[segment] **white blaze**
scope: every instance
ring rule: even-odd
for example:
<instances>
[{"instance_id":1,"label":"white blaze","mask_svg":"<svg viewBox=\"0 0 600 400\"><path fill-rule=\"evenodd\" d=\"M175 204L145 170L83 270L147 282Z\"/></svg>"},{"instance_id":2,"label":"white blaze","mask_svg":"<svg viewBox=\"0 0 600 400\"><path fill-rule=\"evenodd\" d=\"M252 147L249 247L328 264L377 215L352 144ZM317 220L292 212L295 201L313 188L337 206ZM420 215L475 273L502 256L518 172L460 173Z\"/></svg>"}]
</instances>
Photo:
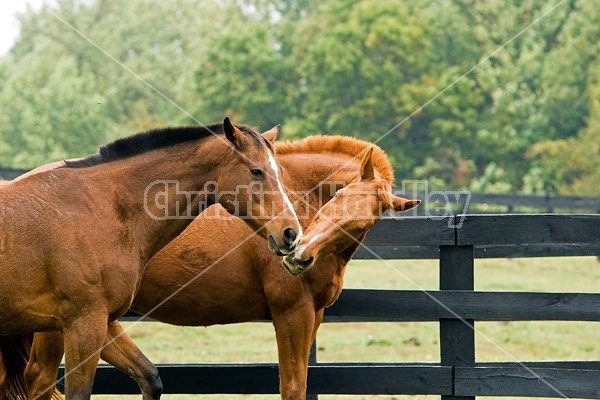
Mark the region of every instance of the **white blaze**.
<instances>
[{"instance_id":1,"label":"white blaze","mask_svg":"<svg viewBox=\"0 0 600 400\"><path fill-rule=\"evenodd\" d=\"M269 162L272 169L275 175L279 190L282 194L284 201L289 208L297 221L298 219L295 210L285 191L284 190L279 177L278 170L278 166L276 161L272 154L268 153ZM300 231L297 235L297 240L300 240L302 236L302 229L300 226Z\"/></svg>"},{"instance_id":2,"label":"white blaze","mask_svg":"<svg viewBox=\"0 0 600 400\"><path fill-rule=\"evenodd\" d=\"M295 253L296 253L295 259L302 259L303 253L307 247L308 247L314 242L319 239L322 235L323 234L316 234L307 244L298 248Z\"/></svg>"}]
</instances>

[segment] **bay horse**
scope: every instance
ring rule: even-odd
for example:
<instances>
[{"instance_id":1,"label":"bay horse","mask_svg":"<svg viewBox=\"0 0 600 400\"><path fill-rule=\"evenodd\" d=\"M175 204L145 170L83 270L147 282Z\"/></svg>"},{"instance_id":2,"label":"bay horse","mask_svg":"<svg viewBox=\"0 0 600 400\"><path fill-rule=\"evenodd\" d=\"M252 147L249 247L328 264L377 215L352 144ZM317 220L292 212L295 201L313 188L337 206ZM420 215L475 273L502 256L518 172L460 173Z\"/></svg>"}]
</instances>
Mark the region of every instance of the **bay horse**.
<instances>
[{"instance_id":1,"label":"bay horse","mask_svg":"<svg viewBox=\"0 0 600 400\"><path fill-rule=\"evenodd\" d=\"M282 399L305 399L310 348L322 320L324 309L335 301L341 292L346 265L372 225L386 209L409 210L419 202L392 196L393 170L385 154L379 147L354 138L338 136L312 136L296 142L275 143L276 157L283 170L283 180L305 229L320 206L329 201L346 186L368 185L368 190L361 195L380 207L365 209L364 214L358 215L354 226L344 225L344 231L327 231L333 241L342 239L344 244L328 253L318 252L311 261L311 266L293 267L293 257L287 266L295 277L282 267L282 258L264 251L246 226L236 219L219 219L213 217L225 214L218 204L206 210L179 236L166 246L149 261L138 292L132 304L132 309L153 319L175 325L202 326L237 323L258 320L272 320L275 327L279 361L280 391ZM38 394L53 387L62 353L55 343L61 343L51 334L36 334L29 367L31 375L28 379L35 387ZM135 355L139 350L133 346L110 354L102 353L102 358L136 380L144 393L145 377L152 366L136 362ZM228 245L231 241L242 244L231 251ZM54 361L48 362L49 353L54 353ZM347 240L346 234L350 234L354 240ZM315 221L328 221L321 216ZM50 391L40 398L49 398ZM374 197L375 187L379 196Z\"/></svg>"},{"instance_id":2,"label":"bay horse","mask_svg":"<svg viewBox=\"0 0 600 400\"><path fill-rule=\"evenodd\" d=\"M118 140L100 148L99 153L83 159L67 161L58 166L43 167L23 178L1 185L0 191L0 348L6 373L5 392L10 397L27 396L19 361L27 350L26 334L37 331L61 331L65 354L67 399L89 399L99 355L105 341L113 341L106 353L134 344L114 321L128 310L139 285L143 270L149 259L187 227L201 210L217 202L229 213L240 216L242 225L268 239L268 246L276 254L286 254L292 251L301 237L301 228L295 212L279 178L281 172L275 160L271 143L280 128L276 127L262 135L249 127L235 126L226 117L222 124L154 130ZM146 390L155 398L159 397L162 386L157 370L139 351L135 356L146 366ZM267 248L262 237L254 244ZM229 239L227 246L236 245Z\"/></svg>"}]
</instances>

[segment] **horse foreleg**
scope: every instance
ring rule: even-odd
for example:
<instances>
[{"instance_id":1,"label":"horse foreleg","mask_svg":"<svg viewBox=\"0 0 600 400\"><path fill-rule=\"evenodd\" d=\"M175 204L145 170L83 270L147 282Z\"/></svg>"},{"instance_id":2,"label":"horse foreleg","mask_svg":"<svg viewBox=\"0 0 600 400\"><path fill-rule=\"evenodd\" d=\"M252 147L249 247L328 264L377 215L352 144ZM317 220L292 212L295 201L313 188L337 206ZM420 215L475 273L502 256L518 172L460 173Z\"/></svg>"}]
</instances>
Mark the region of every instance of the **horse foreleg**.
<instances>
[{"instance_id":1,"label":"horse foreleg","mask_svg":"<svg viewBox=\"0 0 600 400\"><path fill-rule=\"evenodd\" d=\"M28 397L31 399L42 400L49 400L52 398L60 398L60 393L55 389L57 374L64 353L63 338L60 332L44 332L42 333L35 333L31 349L30 358L24 373L27 386Z\"/></svg>"},{"instance_id":2,"label":"horse foreleg","mask_svg":"<svg viewBox=\"0 0 600 400\"><path fill-rule=\"evenodd\" d=\"M65 352L65 395L67 400L87 400L91 397L93 382L102 347L106 337L108 320L108 315L103 313L92 313L87 315L72 319L63 324L63 332Z\"/></svg>"},{"instance_id":3,"label":"horse foreleg","mask_svg":"<svg viewBox=\"0 0 600 400\"><path fill-rule=\"evenodd\" d=\"M157 369L145 356L128 335L127 335L118 321L113 321L109 323L106 342L101 354L101 358L111 364L116 368L133 378L139 385L143 395L143 400L156 400L160 398L163 386Z\"/></svg>"},{"instance_id":4,"label":"horse foreleg","mask_svg":"<svg viewBox=\"0 0 600 400\"><path fill-rule=\"evenodd\" d=\"M317 332L323 319L324 313L325 308L320 308L322 309L317 310L315 315L315 319L311 336L311 345L310 343L311 347L314 341L315 341Z\"/></svg>"},{"instance_id":5,"label":"horse foreleg","mask_svg":"<svg viewBox=\"0 0 600 400\"><path fill-rule=\"evenodd\" d=\"M317 320L317 316L312 304L308 303L294 309L281 312L272 312L273 322L275 327L278 349L280 388L281 397L285 400L302 400L306 399L308 364L309 355Z\"/></svg>"}]
</instances>

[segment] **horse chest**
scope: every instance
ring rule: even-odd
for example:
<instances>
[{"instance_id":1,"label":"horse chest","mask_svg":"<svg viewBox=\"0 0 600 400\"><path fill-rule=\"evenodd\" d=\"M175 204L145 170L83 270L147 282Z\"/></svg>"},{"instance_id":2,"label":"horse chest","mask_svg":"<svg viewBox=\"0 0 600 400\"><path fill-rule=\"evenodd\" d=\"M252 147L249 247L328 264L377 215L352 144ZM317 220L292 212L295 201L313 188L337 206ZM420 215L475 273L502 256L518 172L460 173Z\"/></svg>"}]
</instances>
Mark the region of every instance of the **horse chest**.
<instances>
[{"instance_id":1,"label":"horse chest","mask_svg":"<svg viewBox=\"0 0 600 400\"><path fill-rule=\"evenodd\" d=\"M316 309L325 308L331 306L339 297L341 293L343 286L343 279L340 275L335 275L325 283L320 286L319 290L315 291L313 295L316 305Z\"/></svg>"}]
</instances>

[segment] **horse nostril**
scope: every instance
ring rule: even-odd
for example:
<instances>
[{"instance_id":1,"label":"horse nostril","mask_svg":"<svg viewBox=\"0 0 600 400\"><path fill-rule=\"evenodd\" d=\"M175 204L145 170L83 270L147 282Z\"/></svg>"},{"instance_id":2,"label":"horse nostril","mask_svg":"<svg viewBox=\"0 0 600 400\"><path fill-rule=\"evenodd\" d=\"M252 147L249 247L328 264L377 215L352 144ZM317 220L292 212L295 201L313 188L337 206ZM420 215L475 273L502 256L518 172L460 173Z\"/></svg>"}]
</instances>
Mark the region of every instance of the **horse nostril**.
<instances>
[{"instance_id":1,"label":"horse nostril","mask_svg":"<svg viewBox=\"0 0 600 400\"><path fill-rule=\"evenodd\" d=\"M311 256L305 260L301 261L300 262L299 264L302 270L305 270L311 266L314 260L314 258L315 257Z\"/></svg>"},{"instance_id":2,"label":"horse nostril","mask_svg":"<svg viewBox=\"0 0 600 400\"><path fill-rule=\"evenodd\" d=\"M285 228L283 232L283 239L285 244L289 246L294 243L297 237L297 234L293 228Z\"/></svg>"}]
</instances>

